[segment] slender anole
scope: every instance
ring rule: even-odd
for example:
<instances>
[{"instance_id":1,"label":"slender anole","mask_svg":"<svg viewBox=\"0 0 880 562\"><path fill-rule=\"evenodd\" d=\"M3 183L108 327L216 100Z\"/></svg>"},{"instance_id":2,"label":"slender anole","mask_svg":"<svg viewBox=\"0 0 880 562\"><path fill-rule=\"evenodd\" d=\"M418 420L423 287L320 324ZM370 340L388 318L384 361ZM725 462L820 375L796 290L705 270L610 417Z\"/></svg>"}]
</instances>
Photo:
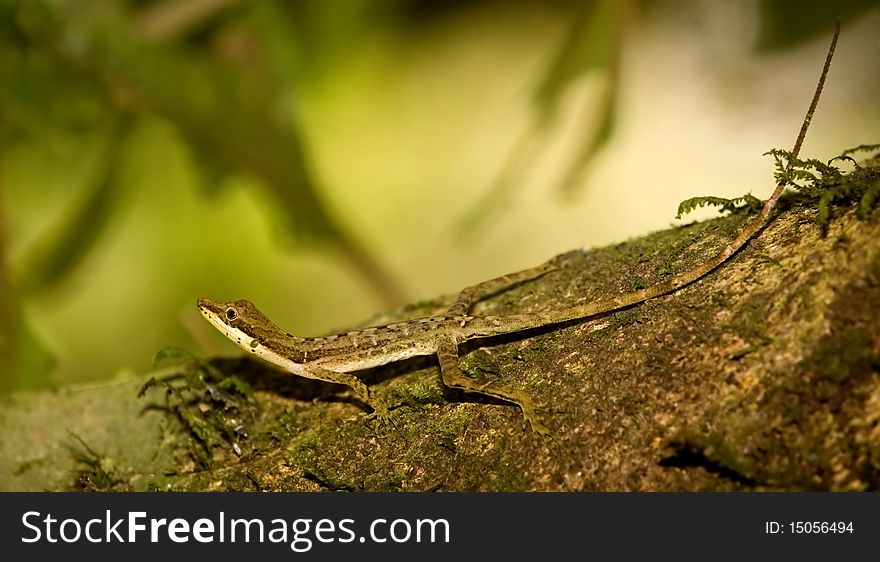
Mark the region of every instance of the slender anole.
<instances>
[{"instance_id":1,"label":"slender anole","mask_svg":"<svg viewBox=\"0 0 880 562\"><path fill-rule=\"evenodd\" d=\"M785 180L781 180L760 211L719 254L705 262L655 285L615 297L555 311L539 313L475 317L468 314L473 303L488 295L537 278L555 268L547 264L487 281L464 289L444 315L427 317L316 338L300 338L286 332L277 326L247 300L219 302L204 298L197 301L200 311L214 327L243 349L293 374L348 386L381 417L388 416L386 404L371 392L352 372L422 355L438 355L443 383L448 386L497 398L518 405L534 432L549 436L549 429L541 423L529 394L490 382L478 382L464 375L459 365L458 345L466 341L561 324L612 312L673 292L700 279L725 262L748 242L767 222L785 187ZM839 35L839 23L833 37L817 87L792 151L793 156L797 157L823 88Z\"/></svg>"}]
</instances>

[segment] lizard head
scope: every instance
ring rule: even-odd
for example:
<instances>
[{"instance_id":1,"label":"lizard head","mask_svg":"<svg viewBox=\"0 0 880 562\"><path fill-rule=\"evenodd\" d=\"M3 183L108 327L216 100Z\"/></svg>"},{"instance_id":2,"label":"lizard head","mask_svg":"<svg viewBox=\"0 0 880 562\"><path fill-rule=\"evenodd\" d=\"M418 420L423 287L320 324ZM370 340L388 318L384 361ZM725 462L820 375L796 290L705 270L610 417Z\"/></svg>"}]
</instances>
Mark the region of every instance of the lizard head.
<instances>
[{"instance_id":1,"label":"lizard head","mask_svg":"<svg viewBox=\"0 0 880 562\"><path fill-rule=\"evenodd\" d=\"M197 305L201 313L214 327L228 338L244 349L253 349L262 341L273 334L277 334L279 330L254 304L247 300L243 299L221 302L204 298L198 300Z\"/></svg>"}]
</instances>

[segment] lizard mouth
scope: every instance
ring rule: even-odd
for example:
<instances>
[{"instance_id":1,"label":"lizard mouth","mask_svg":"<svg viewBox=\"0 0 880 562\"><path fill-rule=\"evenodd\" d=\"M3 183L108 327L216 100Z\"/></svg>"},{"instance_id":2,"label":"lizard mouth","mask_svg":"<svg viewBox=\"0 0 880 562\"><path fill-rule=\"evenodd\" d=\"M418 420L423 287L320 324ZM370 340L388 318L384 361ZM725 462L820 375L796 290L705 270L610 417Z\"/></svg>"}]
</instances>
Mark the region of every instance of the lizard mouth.
<instances>
[{"instance_id":1,"label":"lizard mouth","mask_svg":"<svg viewBox=\"0 0 880 562\"><path fill-rule=\"evenodd\" d=\"M226 304L219 304L209 299L204 298L197 300L197 305L201 314L208 320L211 325L238 346L245 349L245 341L250 343L249 351L254 351L257 346L252 344L255 340L239 329L227 323L225 314Z\"/></svg>"},{"instance_id":2,"label":"lizard mouth","mask_svg":"<svg viewBox=\"0 0 880 562\"><path fill-rule=\"evenodd\" d=\"M200 312L208 321L218 329L222 331L227 331L225 324L221 319L220 314L214 310L213 302L205 298L197 300L197 305Z\"/></svg>"},{"instance_id":3,"label":"lizard mouth","mask_svg":"<svg viewBox=\"0 0 880 562\"><path fill-rule=\"evenodd\" d=\"M225 325L224 318L224 314L225 306L222 305L210 299L204 298L200 298L197 302L198 309L202 315L219 329Z\"/></svg>"},{"instance_id":4,"label":"lizard mouth","mask_svg":"<svg viewBox=\"0 0 880 562\"><path fill-rule=\"evenodd\" d=\"M214 319L214 315L207 306L202 303L203 299L199 301L198 306L199 311L205 318L213 323Z\"/></svg>"},{"instance_id":5,"label":"lizard mouth","mask_svg":"<svg viewBox=\"0 0 880 562\"><path fill-rule=\"evenodd\" d=\"M202 312L219 313L220 309L219 305L210 299L206 298L201 298L197 300L197 306Z\"/></svg>"}]
</instances>

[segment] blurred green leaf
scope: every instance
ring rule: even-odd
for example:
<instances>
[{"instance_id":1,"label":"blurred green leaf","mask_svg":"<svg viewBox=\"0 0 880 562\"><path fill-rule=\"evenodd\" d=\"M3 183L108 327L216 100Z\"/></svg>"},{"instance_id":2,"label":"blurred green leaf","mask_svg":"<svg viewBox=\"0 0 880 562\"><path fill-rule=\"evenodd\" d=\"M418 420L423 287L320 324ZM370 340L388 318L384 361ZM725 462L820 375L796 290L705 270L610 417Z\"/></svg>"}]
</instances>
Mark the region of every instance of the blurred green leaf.
<instances>
[{"instance_id":1,"label":"blurred green leaf","mask_svg":"<svg viewBox=\"0 0 880 562\"><path fill-rule=\"evenodd\" d=\"M573 194L583 185L581 175L597 153L608 143L612 136L615 124L618 90L618 68L613 68L604 87L604 91L601 97L600 118L598 127L594 129L588 129L581 141L577 155L571 162L560 184L560 191L564 194Z\"/></svg>"},{"instance_id":2,"label":"blurred green leaf","mask_svg":"<svg viewBox=\"0 0 880 562\"><path fill-rule=\"evenodd\" d=\"M259 177L275 198L290 230L302 237L337 238L337 229L319 199L300 132L293 116L293 100L265 54L262 39L245 25L226 29L215 48L193 48L183 45L161 48L131 39L137 33L96 33L93 38L95 47L83 55L69 51L65 53L69 60L107 85L111 91L118 90L133 99L135 104L167 119L176 124L186 140L207 158ZM113 24L124 29L128 22L121 21Z\"/></svg>"},{"instance_id":3,"label":"blurred green leaf","mask_svg":"<svg viewBox=\"0 0 880 562\"><path fill-rule=\"evenodd\" d=\"M80 134L106 122L107 110L99 89L72 70L58 65L52 58L43 53L15 42L10 34L0 33L0 96L0 114L3 118L4 132L8 135L14 133L44 139L53 144L60 137ZM24 41L23 35L16 40ZM15 29L21 34L23 30Z\"/></svg>"},{"instance_id":4,"label":"blurred green leaf","mask_svg":"<svg viewBox=\"0 0 880 562\"><path fill-rule=\"evenodd\" d=\"M19 328L20 332L16 354L15 367L11 372L17 373L18 381L3 381L0 388L11 382L13 386L6 388L31 389L46 388L50 382L50 375L56 364L55 357L33 331L26 321L20 320Z\"/></svg>"},{"instance_id":5,"label":"blurred green leaf","mask_svg":"<svg viewBox=\"0 0 880 562\"><path fill-rule=\"evenodd\" d=\"M197 183L203 195L207 197L212 197L222 192L223 184L234 174L234 170L231 169L215 159L212 155L196 145L189 145L189 156L198 177Z\"/></svg>"},{"instance_id":6,"label":"blurred green leaf","mask_svg":"<svg viewBox=\"0 0 880 562\"><path fill-rule=\"evenodd\" d=\"M22 388L37 388L46 386L49 373L54 364L54 357L39 340L25 321L20 307L20 303L11 287L6 262L5 228L2 209L0 209L0 391Z\"/></svg>"},{"instance_id":7,"label":"blurred green leaf","mask_svg":"<svg viewBox=\"0 0 880 562\"><path fill-rule=\"evenodd\" d=\"M31 327L25 320L18 302L6 283L4 272L0 270L0 392L15 389L31 389L44 388L49 385L49 376L55 365L55 357L33 331ZM0 254L0 264L4 257Z\"/></svg>"},{"instance_id":8,"label":"blurred green leaf","mask_svg":"<svg viewBox=\"0 0 880 562\"><path fill-rule=\"evenodd\" d=\"M591 70L608 68L616 60L618 45L617 36L620 30L621 2L616 0L598 0L581 4L573 23L550 64L544 77L535 91L534 98L541 122L553 121L562 96L572 83Z\"/></svg>"},{"instance_id":9,"label":"blurred green leaf","mask_svg":"<svg viewBox=\"0 0 880 562\"><path fill-rule=\"evenodd\" d=\"M876 0L840 0L833 2L818 0L799 1L795 0L763 0L760 2L761 28L757 44L759 49L764 50L785 49L832 31L838 18L844 23L856 19L870 10L880 8L880 3Z\"/></svg>"},{"instance_id":10,"label":"blurred green leaf","mask_svg":"<svg viewBox=\"0 0 880 562\"><path fill-rule=\"evenodd\" d=\"M584 184L580 181L581 174L601 148L605 146L613 134L615 123L620 71L620 54L631 7L628 0L600 0L594 5L586 27L582 33L582 39L570 48L572 62L561 66L574 69L564 79L566 86L583 74L593 69L605 69L606 77L599 103L593 112L599 116L598 127L586 129L580 143L576 157L571 161L559 185L560 191L564 194L571 194ZM553 106L558 105L558 98L560 94L556 91Z\"/></svg>"},{"instance_id":11,"label":"blurred green leaf","mask_svg":"<svg viewBox=\"0 0 880 562\"><path fill-rule=\"evenodd\" d=\"M290 32L279 20L276 2L247 3L239 17L224 20L204 31L202 40L165 44L147 40L134 22L138 19L121 3L99 3L79 11L77 2L58 0L55 20L65 23L57 33L44 33L36 22L20 27L40 53L53 61L60 74L71 73L99 88L111 111L146 111L172 122L190 146L204 183L219 187L230 170L258 177L277 204L274 209L288 231L301 238L333 244L389 306L405 301L395 281L324 206L296 116L294 71L290 63L298 58L281 39L273 40L273 34ZM98 232L113 199L108 197L113 181L97 182L95 192L63 232L80 234L66 242L72 251L67 258L56 252L38 266L32 282L53 282L82 256L81 247ZM83 215L95 215L94 224L84 224Z\"/></svg>"},{"instance_id":12,"label":"blurred green leaf","mask_svg":"<svg viewBox=\"0 0 880 562\"><path fill-rule=\"evenodd\" d=\"M169 346L159 350L159 351L154 354L152 363L154 370L194 360L193 355L187 351L183 349L171 346Z\"/></svg>"},{"instance_id":13,"label":"blurred green leaf","mask_svg":"<svg viewBox=\"0 0 880 562\"><path fill-rule=\"evenodd\" d=\"M579 186L581 173L595 155L611 138L615 123L620 57L620 52L631 6L630 0L594 0L580 5L567 34L549 64L533 95L535 115L531 125L514 144L498 176L483 196L458 221L459 234L463 237L471 236L512 198L512 192L551 135L547 133L555 124L563 96L575 82L590 71L603 70L608 74L600 102L593 112L599 117L598 127L587 129L580 142L576 156L569 164L560 184L560 191L570 193Z\"/></svg>"},{"instance_id":14,"label":"blurred green leaf","mask_svg":"<svg viewBox=\"0 0 880 562\"><path fill-rule=\"evenodd\" d=\"M37 293L51 289L72 272L94 245L113 216L121 192L117 187L117 172L120 162L120 149L130 127L131 116L123 115L114 120L108 133L103 155L98 164L91 183L65 214L62 220L52 228L48 234L34 244L23 267L24 271L18 283L19 290L28 293Z\"/></svg>"},{"instance_id":15,"label":"blurred green leaf","mask_svg":"<svg viewBox=\"0 0 880 562\"><path fill-rule=\"evenodd\" d=\"M24 0L20 2L5 2L2 11L14 16L11 20L19 29L24 31L29 40L38 42L49 41L56 37L60 31L61 25L57 14L50 3L44 0Z\"/></svg>"}]
</instances>

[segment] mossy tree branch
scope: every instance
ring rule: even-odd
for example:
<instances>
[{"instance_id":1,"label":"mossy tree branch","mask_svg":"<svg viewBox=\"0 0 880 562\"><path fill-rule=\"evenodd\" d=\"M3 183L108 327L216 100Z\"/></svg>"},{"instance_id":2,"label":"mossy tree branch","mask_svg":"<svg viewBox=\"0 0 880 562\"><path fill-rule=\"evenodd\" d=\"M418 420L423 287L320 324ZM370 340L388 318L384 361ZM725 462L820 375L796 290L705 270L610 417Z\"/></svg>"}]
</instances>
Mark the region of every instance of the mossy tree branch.
<instances>
[{"instance_id":1,"label":"mossy tree branch","mask_svg":"<svg viewBox=\"0 0 880 562\"><path fill-rule=\"evenodd\" d=\"M844 207L824 231L816 221L815 201L797 194L782 201L778 216L740 253L706 278L673 294L619 312L558 328L478 343L464 349L463 367L473 376L495 378L529 391L544 408L558 442L545 442L524 430L516 408L440 389L437 366L430 360L401 363L365 373L365 378L391 399L393 425L379 426L343 388L286 376L249 361L214 360L206 367L192 363L170 384L176 389L171 395L152 389L144 399L135 398L142 379L9 398L0 410L0 426L9 438L0 443L0 488L4 489L367 490L731 490L880 490L880 222L859 219L856 202ZM559 256L560 270L484 302L476 313L493 314L547 310L619 294L656 283L713 255L739 232L745 218L740 214L658 233L609 248ZM406 309L382 320L420 316L444 309L451 299L439 299Z\"/></svg>"}]
</instances>

